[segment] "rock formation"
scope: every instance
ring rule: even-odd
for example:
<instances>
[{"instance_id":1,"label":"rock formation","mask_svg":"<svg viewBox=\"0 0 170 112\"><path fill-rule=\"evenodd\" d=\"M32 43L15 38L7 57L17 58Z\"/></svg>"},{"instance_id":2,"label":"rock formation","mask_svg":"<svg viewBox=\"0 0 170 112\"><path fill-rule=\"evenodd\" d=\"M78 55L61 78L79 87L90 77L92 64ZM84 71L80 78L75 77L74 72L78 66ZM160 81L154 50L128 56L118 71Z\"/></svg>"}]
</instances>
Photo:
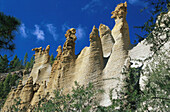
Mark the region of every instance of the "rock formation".
<instances>
[{"instance_id":1,"label":"rock formation","mask_svg":"<svg viewBox=\"0 0 170 112\"><path fill-rule=\"evenodd\" d=\"M107 106L111 104L109 97L110 90L114 88L115 89L112 93L113 98L118 98L117 94L115 90L120 90L123 86L123 80L125 76L123 76L122 71L124 68L128 68L130 65L130 61L133 63L138 63L132 59L137 59L143 56L150 55L150 46L144 46L143 42L138 44L137 46L130 50L129 51L130 43L129 30L128 25L126 20L127 8L127 2L118 5L112 13L111 18L114 18L116 23L113 29L111 31L107 25L102 24L99 26L99 30L94 26L91 33L89 37L90 41L90 46L84 48L78 56L75 55L75 42L78 37L75 36L76 32L76 29L72 28L66 31L65 38L66 36L66 40L63 47L59 46L56 51L58 52L57 57L52 66L50 65L49 60L49 52L50 48L49 44L45 49L42 50L42 47L32 49L35 53L35 63L29 77L25 76L24 77L23 81L20 81L17 89L14 89L10 92L2 110L2 112L9 111L10 107L15 104L14 99L21 98L21 104L19 108L24 109L22 108L26 107L28 112L32 106L36 106L41 99L49 95L47 99L50 97L54 97L53 91L57 89L63 89L63 93L66 94L71 91L75 81L77 81L80 85L84 85L86 86L89 82L93 82L95 88L102 89L106 90L104 94L98 97L99 102L103 106ZM100 32L100 37L98 36ZM145 51L145 53L142 52Z\"/></svg>"},{"instance_id":2,"label":"rock formation","mask_svg":"<svg viewBox=\"0 0 170 112\"><path fill-rule=\"evenodd\" d=\"M128 56L128 50L130 43L128 27L126 20L127 6L126 2L118 5L112 13L113 14L112 18L115 18L116 25L114 27L112 32L107 25L102 24L99 26L99 30L94 26L91 33L89 38L90 40L90 46L84 48L78 56L75 55L75 42L77 38L75 35L76 29L72 28L66 31L66 35L65 33L66 40L62 48L61 46L58 46L57 52L58 52L57 58L52 66L49 63L49 52L50 48L49 44L45 49L42 50L42 47L32 49L35 53L35 63L28 79L24 77L23 86L21 81L16 91L11 91L7 100L4 106L3 111L7 108L13 104L7 104L12 98L16 98L16 96L21 98L21 103L20 107L21 109L25 107L29 110L33 106L37 105L40 100L48 94L52 98L54 95L53 91L57 89L63 89L63 93L66 94L71 91L75 81L82 85L86 85L90 82L93 82L95 88L101 89L102 87L106 92L106 94L97 97L100 102L101 100L101 105L109 105L109 92L111 88L116 88L118 84L122 82L111 78L122 78L121 71ZM109 78L113 80L104 80ZM98 36L100 32L100 37ZM115 92L112 93L115 95Z\"/></svg>"},{"instance_id":3,"label":"rock formation","mask_svg":"<svg viewBox=\"0 0 170 112\"><path fill-rule=\"evenodd\" d=\"M128 25L126 20L127 8L127 2L119 4L118 5L115 9L116 10L111 13L112 14L111 18L115 18L115 23L116 23L113 29L112 30L112 35L115 41L115 42L112 48L112 52L104 70L103 71L103 79L111 79L109 80L104 81L103 89L105 90L105 93L102 100L101 105L107 106L112 103L109 100L109 93L112 88L113 88L118 91L121 89L123 83L122 82L124 76L122 74L122 70L124 66L125 62L128 57L128 51L130 44L129 30ZM114 98L117 98L117 94L116 91L112 91L114 92L112 93Z\"/></svg>"},{"instance_id":4,"label":"rock formation","mask_svg":"<svg viewBox=\"0 0 170 112\"><path fill-rule=\"evenodd\" d=\"M105 24L100 24L99 29L100 35L102 46L103 52L103 56L104 58L108 58L111 54L112 50L112 48L115 42L112 35L111 36L111 31L108 26L104 25Z\"/></svg>"},{"instance_id":5,"label":"rock formation","mask_svg":"<svg viewBox=\"0 0 170 112\"><path fill-rule=\"evenodd\" d=\"M98 29L94 26L91 33L90 34L90 45L89 47L85 47L81 52L79 56L77 57L75 65L75 72L76 78L75 78L80 84L84 84L85 85L89 83L90 82L94 82L94 84L97 84L99 80L101 80L102 71L104 66L103 59L103 55L101 41L98 33ZM82 75L77 75L77 74L81 74Z\"/></svg>"},{"instance_id":6,"label":"rock formation","mask_svg":"<svg viewBox=\"0 0 170 112\"><path fill-rule=\"evenodd\" d=\"M41 82L47 82L49 81L49 77L51 72L51 66L49 62L49 54L50 46L48 45L45 50L42 50L42 47L32 49L32 51L35 51L35 63L32 70L30 74L27 74L24 70L23 75L23 80L21 81L19 81L19 85L18 85L17 89L13 89L9 94L7 99L1 112L10 111L11 107L12 106L16 104L15 98L17 101L21 100L20 102L19 109L23 110L24 108L28 109L32 105L36 104L40 99L41 98L37 97L37 93L39 96L43 96L42 92L40 91L44 91L41 86L42 85ZM40 85L39 84L40 82ZM32 103L33 102L35 103Z\"/></svg>"},{"instance_id":7,"label":"rock formation","mask_svg":"<svg viewBox=\"0 0 170 112\"><path fill-rule=\"evenodd\" d=\"M22 81L20 81L18 86L17 89L13 89L9 94L2 110L2 112L11 111L12 111L11 108L12 110L12 106L18 106L16 105L17 101L21 100L20 103L21 104L17 107L22 110L25 108L28 108L30 104L31 99L32 101L34 91L33 90L33 79L31 76L26 83L24 87L22 84Z\"/></svg>"},{"instance_id":8,"label":"rock formation","mask_svg":"<svg viewBox=\"0 0 170 112\"><path fill-rule=\"evenodd\" d=\"M31 99L32 101L33 95L33 77L32 76L30 77L29 78L25 85L21 91L20 95L21 103L20 101L21 105L20 104L21 108L20 106L21 109L28 107L30 104Z\"/></svg>"},{"instance_id":9,"label":"rock formation","mask_svg":"<svg viewBox=\"0 0 170 112\"><path fill-rule=\"evenodd\" d=\"M57 60L55 60L54 64L53 64L51 73L50 77L50 81L47 86L47 90L53 93L53 90L57 89L61 89L63 88L65 92L69 92L70 91L72 86L73 86L73 81L74 77L72 73L73 73L74 69L73 69L76 57L75 54L75 44L76 36L75 37L76 30L74 28L70 28L72 29L67 30L65 35L66 39L66 41L63 46L63 48L62 50L60 45L57 50L58 54L57 56Z\"/></svg>"},{"instance_id":10,"label":"rock formation","mask_svg":"<svg viewBox=\"0 0 170 112\"><path fill-rule=\"evenodd\" d=\"M51 72L51 66L49 62L49 58L50 58L49 54L50 46L48 45L45 50L42 50L42 47L32 49L32 51L35 51L35 55L34 53L35 59L35 65L34 63L33 68L30 74L30 76L34 77L33 78L33 82L35 85L35 82L47 81L47 82L49 81L49 77Z\"/></svg>"},{"instance_id":11,"label":"rock formation","mask_svg":"<svg viewBox=\"0 0 170 112\"><path fill-rule=\"evenodd\" d=\"M142 67L142 69L145 69L146 66L153 62L153 58L157 57L154 53L154 52L150 50L153 46L153 44L147 44L147 41L145 40L143 40L130 50L129 51L129 55L131 58L132 67L137 68ZM170 39L169 37L166 43L165 43L165 39L167 39L166 36L170 36L170 33L164 34L166 33L158 33L158 35L153 38L156 38L157 43L158 43L160 42L157 42L161 40L161 44L164 45L160 48L159 52L162 53L164 53L164 51L166 56L170 56ZM170 10L169 12L163 15L161 21L160 20L160 25L161 27L165 27L165 23L168 23L170 20L170 19L167 18L170 17ZM142 74L141 74L139 83L140 85L140 89L143 90L145 89L145 82L147 81L147 77ZM170 32L170 27L168 27L163 29L163 32L168 32L168 31ZM162 60L167 60L167 63L169 59L164 58L166 57L161 57ZM160 16L158 16L158 20L156 22L157 24L160 18ZM162 43L163 41L164 43ZM151 56L151 60L150 58Z\"/></svg>"},{"instance_id":12,"label":"rock formation","mask_svg":"<svg viewBox=\"0 0 170 112\"><path fill-rule=\"evenodd\" d=\"M2 110L2 112L5 111L3 112L7 111L10 111L11 110L11 106L16 104L16 103L14 99L19 100L18 98L20 95L22 88L23 88L22 81L20 80L17 88L16 89L12 89L10 93L8 95L6 101Z\"/></svg>"},{"instance_id":13,"label":"rock formation","mask_svg":"<svg viewBox=\"0 0 170 112\"><path fill-rule=\"evenodd\" d=\"M63 89L64 92L67 93L72 90L72 86L74 86L74 82L76 81L83 85L84 84L85 85L91 82L99 80L99 76L101 79L101 75L103 68L103 55L102 51L101 42L100 38L98 34L98 29L94 26L92 31L90 35L90 47L88 47L84 48L80 54L76 59L75 54L75 45L76 35L75 37L76 30L72 28L67 31L65 35L66 37L66 43L65 41L63 48L63 52L60 45L57 50L58 53L57 58L54 63L52 67L52 70L49 83L48 82L47 90L48 90L52 93L54 89ZM77 75L80 74L82 75Z\"/></svg>"}]
</instances>

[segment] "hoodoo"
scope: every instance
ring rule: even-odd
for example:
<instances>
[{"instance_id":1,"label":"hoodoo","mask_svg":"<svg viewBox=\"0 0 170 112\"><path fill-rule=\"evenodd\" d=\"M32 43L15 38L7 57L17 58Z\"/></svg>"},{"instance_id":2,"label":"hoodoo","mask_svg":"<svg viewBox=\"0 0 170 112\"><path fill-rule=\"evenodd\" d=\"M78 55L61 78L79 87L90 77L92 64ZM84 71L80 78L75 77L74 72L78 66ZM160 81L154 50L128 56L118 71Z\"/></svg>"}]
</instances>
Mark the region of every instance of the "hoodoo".
<instances>
[{"instance_id":1,"label":"hoodoo","mask_svg":"<svg viewBox=\"0 0 170 112\"><path fill-rule=\"evenodd\" d=\"M49 97L54 97L53 91L57 89L63 89L63 93L66 94L71 92L73 86L75 86L74 83L76 81L81 85L86 85L90 82L92 82L95 88L100 89L104 89L105 93L98 98L101 105L106 106L110 105L109 94L110 90L113 88L118 90L121 89L123 83L122 81L124 77L122 74L122 70L124 66L128 66L129 59L128 56L128 50L130 45L129 30L128 25L126 20L127 8L127 2L118 5L112 13L112 18L114 18L116 23L113 29L111 31L107 25L102 24L99 26L99 30L94 26L89 36L90 42L90 46L84 48L78 56L75 55L75 42L78 37L76 37L76 29L72 28L66 31L65 38L66 36L66 40L63 46L64 47L58 46L57 50L58 54L56 59L51 67L49 60L49 52L50 48L49 44L45 49L42 50L42 47L32 49L35 53L35 63L31 72L28 78L24 78L24 84L20 81L17 89L13 89L9 94L5 104L2 110L2 112L8 111L9 107L15 104L14 99L20 97L21 101L21 105L19 106L21 109L26 108L29 112L33 106L37 105L40 100L45 97L47 98L47 93ZM112 91L114 98L116 98L116 91Z\"/></svg>"},{"instance_id":2,"label":"hoodoo","mask_svg":"<svg viewBox=\"0 0 170 112\"><path fill-rule=\"evenodd\" d=\"M124 3L118 4L114 11L111 14L113 15L110 17L115 19L115 25L111 32L112 35L115 42L113 46L112 47L112 51L105 68L103 71L103 79L110 79L104 81L103 89L105 90L105 93L103 97L102 97L103 99L101 103L101 105L107 106L111 103L109 99L109 96L110 90L114 88L115 90L119 91L121 88L123 84L123 80L124 76L122 74L123 67L125 66L125 62L128 58L128 50L130 45L130 41L128 24L126 20L127 8L127 4L126 2ZM117 95L116 91L113 91L112 93L114 98L117 98Z\"/></svg>"}]
</instances>

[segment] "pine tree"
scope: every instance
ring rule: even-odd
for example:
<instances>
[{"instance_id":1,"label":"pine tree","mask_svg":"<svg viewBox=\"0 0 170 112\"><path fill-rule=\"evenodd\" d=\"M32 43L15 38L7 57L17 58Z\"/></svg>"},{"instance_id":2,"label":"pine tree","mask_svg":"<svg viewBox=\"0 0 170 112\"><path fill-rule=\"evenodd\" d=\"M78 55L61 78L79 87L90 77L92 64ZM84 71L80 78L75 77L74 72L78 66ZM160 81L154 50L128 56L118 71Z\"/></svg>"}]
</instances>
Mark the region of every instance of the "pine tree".
<instances>
[{"instance_id":1,"label":"pine tree","mask_svg":"<svg viewBox=\"0 0 170 112\"><path fill-rule=\"evenodd\" d=\"M3 93L3 82L1 80L0 85L0 99L2 99Z\"/></svg>"},{"instance_id":2,"label":"pine tree","mask_svg":"<svg viewBox=\"0 0 170 112\"><path fill-rule=\"evenodd\" d=\"M2 97L6 97L8 94L11 88L10 81L12 77L12 75L10 74L8 74L7 77L6 77L4 82L3 83L3 91L4 95L3 93L4 96Z\"/></svg>"},{"instance_id":3,"label":"pine tree","mask_svg":"<svg viewBox=\"0 0 170 112\"><path fill-rule=\"evenodd\" d=\"M10 80L10 84L11 86L15 86L15 82L19 77L18 78L17 74L13 74Z\"/></svg>"},{"instance_id":4,"label":"pine tree","mask_svg":"<svg viewBox=\"0 0 170 112\"><path fill-rule=\"evenodd\" d=\"M20 69L23 69L24 68L23 64L23 60L21 58L20 62L21 66Z\"/></svg>"},{"instance_id":5,"label":"pine tree","mask_svg":"<svg viewBox=\"0 0 170 112\"><path fill-rule=\"evenodd\" d=\"M19 70L20 65L20 61L18 57L14 62L13 66L14 70L14 71Z\"/></svg>"},{"instance_id":6,"label":"pine tree","mask_svg":"<svg viewBox=\"0 0 170 112\"><path fill-rule=\"evenodd\" d=\"M0 50L3 49L13 51L15 49L15 45L13 41L15 36L13 32L16 31L17 31L18 28L20 24L21 24L19 20L14 17L10 16L6 16L4 13L0 12L0 44L1 42L0 46Z\"/></svg>"},{"instance_id":7,"label":"pine tree","mask_svg":"<svg viewBox=\"0 0 170 112\"><path fill-rule=\"evenodd\" d=\"M0 57L0 73L2 73L7 72L8 68L8 62L9 62L6 54L2 57Z\"/></svg>"},{"instance_id":8,"label":"pine tree","mask_svg":"<svg viewBox=\"0 0 170 112\"><path fill-rule=\"evenodd\" d=\"M9 69L12 73L12 71L20 70L22 67L22 63L17 56L18 55L15 55L13 60L10 62Z\"/></svg>"},{"instance_id":9,"label":"pine tree","mask_svg":"<svg viewBox=\"0 0 170 112\"><path fill-rule=\"evenodd\" d=\"M28 73L30 66L30 62L27 62L25 69Z\"/></svg>"},{"instance_id":10,"label":"pine tree","mask_svg":"<svg viewBox=\"0 0 170 112\"><path fill-rule=\"evenodd\" d=\"M50 59L50 64L52 65L54 62L54 58L53 54L51 54Z\"/></svg>"},{"instance_id":11,"label":"pine tree","mask_svg":"<svg viewBox=\"0 0 170 112\"><path fill-rule=\"evenodd\" d=\"M24 57L24 66L26 66L28 58L28 54L27 51Z\"/></svg>"},{"instance_id":12,"label":"pine tree","mask_svg":"<svg viewBox=\"0 0 170 112\"><path fill-rule=\"evenodd\" d=\"M30 62L30 68L32 68L34 64L34 57L32 55Z\"/></svg>"},{"instance_id":13,"label":"pine tree","mask_svg":"<svg viewBox=\"0 0 170 112\"><path fill-rule=\"evenodd\" d=\"M54 60L57 60L57 56L56 56Z\"/></svg>"},{"instance_id":14,"label":"pine tree","mask_svg":"<svg viewBox=\"0 0 170 112\"><path fill-rule=\"evenodd\" d=\"M10 60L9 69L10 71L14 71L14 66L13 66L16 59L18 58L16 54L11 62Z\"/></svg>"}]
</instances>

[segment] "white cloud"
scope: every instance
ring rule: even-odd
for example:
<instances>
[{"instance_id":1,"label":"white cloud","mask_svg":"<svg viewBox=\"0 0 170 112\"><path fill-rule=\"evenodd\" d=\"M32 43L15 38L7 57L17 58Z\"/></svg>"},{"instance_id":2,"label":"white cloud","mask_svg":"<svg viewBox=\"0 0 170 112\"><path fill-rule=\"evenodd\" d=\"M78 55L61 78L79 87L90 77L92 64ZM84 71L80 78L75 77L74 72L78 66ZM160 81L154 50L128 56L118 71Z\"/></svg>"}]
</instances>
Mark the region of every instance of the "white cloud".
<instances>
[{"instance_id":1,"label":"white cloud","mask_svg":"<svg viewBox=\"0 0 170 112\"><path fill-rule=\"evenodd\" d=\"M40 28L38 25L35 25L35 32L34 30L33 35L37 36L37 39L40 40L44 40L45 39L44 35L45 35L42 29L41 31Z\"/></svg>"},{"instance_id":2,"label":"white cloud","mask_svg":"<svg viewBox=\"0 0 170 112\"><path fill-rule=\"evenodd\" d=\"M65 32L69 29L72 27L70 27L66 24L63 24L62 27L62 31Z\"/></svg>"},{"instance_id":3,"label":"white cloud","mask_svg":"<svg viewBox=\"0 0 170 112\"><path fill-rule=\"evenodd\" d=\"M85 31L86 32L85 28L80 25L74 29L76 29L76 34L74 35L76 35L78 40L79 40L85 37L86 35ZM63 24L62 27L62 31L65 33L68 29L72 28L68 26L69 25Z\"/></svg>"},{"instance_id":4,"label":"white cloud","mask_svg":"<svg viewBox=\"0 0 170 112\"><path fill-rule=\"evenodd\" d=\"M78 40L84 38L86 35L85 30L86 29L80 26L82 25L79 25L77 29L76 27L76 35Z\"/></svg>"},{"instance_id":5,"label":"white cloud","mask_svg":"<svg viewBox=\"0 0 170 112\"><path fill-rule=\"evenodd\" d=\"M90 9L92 11L93 11L92 8L94 8L94 7L102 5L101 2L101 0L92 0L82 8L80 9L83 11Z\"/></svg>"},{"instance_id":6,"label":"white cloud","mask_svg":"<svg viewBox=\"0 0 170 112\"><path fill-rule=\"evenodd\" d=\"M48 24L46 25L47 27L49 32L53 37L56 42L58 38L59 37L56 33L56 27L52 25L54 24Z\"/></svg>"},{"instance_id":7,"label":"white cloud","mask_svg":"<svg viewBox=\"0 0 170 112\"><path fill-rule=\"evenodd\" d=\"M25 38L27 37L26 29L25 24L21 24L20 28L19 29L21 35Z\"/></svg>"}]
</instances>

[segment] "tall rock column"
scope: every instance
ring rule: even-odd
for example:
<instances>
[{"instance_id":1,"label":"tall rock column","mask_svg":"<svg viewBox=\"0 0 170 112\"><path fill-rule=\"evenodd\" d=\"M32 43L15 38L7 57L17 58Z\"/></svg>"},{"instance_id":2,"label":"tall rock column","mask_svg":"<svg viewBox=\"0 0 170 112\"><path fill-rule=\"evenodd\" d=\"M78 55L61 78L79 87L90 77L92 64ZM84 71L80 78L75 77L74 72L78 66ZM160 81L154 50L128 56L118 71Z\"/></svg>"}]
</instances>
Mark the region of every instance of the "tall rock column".
<instances>
[{"instance_id":1,"label":"tall rock column","mask_svg":"<svg viewBox=\"0 0 170 112\"><path fill-rule=\"evenodd\" d=\"M100 24L99 29L100 35L102 46L103 52L103 56L104 58L108 58L111 54L114 43L115 43L112 34L111 36L111 31L108 26L104 25L105 24Z\"/></svg>"},{"instance_id":2,"label":"tall rock column","mask_svg":"<svg viewBox=\"0 0 170 112\"><path fill-rule=\"evenodd\" d=\"M12 110L11 109L13 105L16 105L16 101L14 100L20 100L18 99L20 96L20 94L23 87L22 81L20 80L17 88L16 89L12 89L8 95L4 105L3 104L3 109L2 107L1 112L10 112L14 111Z\"/></svg>"},{"instance_id":3,"label":"tall rock column","mask_svg":"<svg viewBox=\"0 0 170 112\"><path fill-rule=\"evenodd\" d=\"M34 94L33 91L33 77L32 76L30 77L29 78L22 90L20 96L21 101L21 105L20 106L22 110L24 107L27 108L29 106Z\"/></svg>"},{"instance_id":4,"label":"tall rock column","mask_svg":"<svg viewBox=\"0 0 170 112\"><path fill-rule=\"evenodd\" d=\"M124 67L125 63L125 62L128 58L128 50L130 45L129 30L128 25L126 20L127 8L127 4L126 2L124 3L118 4L114 11L110 14L112 14L111 18L114 18L116 23L113 29L112 30L112 35L115 41L115 45L114 43L112 50L112 53L109 59L103 72L104 85L103 87L105 91L101 105L107 106L111 104L111 102L109 99L109 93L111 89L115 89L112 92L112 94L113 98L117 98L117 92L115 91L120 91L123 85L123 83L124 75L122 75L122 71Z\"/></svg>"},{"instance_id":5,"label":"tall rock column","mask_svg":"<svg viewBox=\"0 0 170 112\"><path fill-rule=\"evenodd\" d=\"M84 85L88 84L89 82L93 82L94 86L97 87L100 85L99 80L101 80L101 76L104 64L103 63L103 55L101 41L98 33L98 29L94 26L91 33L90 34L90 45L89 47L85 47L81 52L76 60L75 75L75 80L78 81L79 84Z\"/></svg>"},{"instance_id":6,"label":"tall rock column","mask_svg":"<svg viewBox=\"0 0 170 112\"><path fill-rule=\"evenodd\" d=\"M49 77L51 72L51 66L49 62L50 55L49 57L49 55L50 45L49 45L46 47L47 48L42 50L42 47L32 49L32 51L35 51L35 55L34 53L35 59L35 63L31 72L30 75L31 76L33 77L33 83L35 84L37 82L46 81L48 82L49 81Z\"/></svg>"},{"instance_id":7,"label":"tall rock column","mask_svg":"<svg viewBox=\"0 0 170 112\"><path fill-rule=\"evenodd\" d=\"M58 89L63 89L64 94L65 93L67 93L72 90L71 89L74 83L74 77L73 72L74 74L75 58L76 60L75 51L75 43L76 39L77 39L75 35L76 31L74 28L70 28L72 29L67 30L65 35L66 39L66 40L63 46L63 50L60 45L57 50L58 53L57 58L57 59L54 63L52 67L52 70L49 83L48 84L47 88L53 95L53 90Z\"/></svg>"}]
</instances>

